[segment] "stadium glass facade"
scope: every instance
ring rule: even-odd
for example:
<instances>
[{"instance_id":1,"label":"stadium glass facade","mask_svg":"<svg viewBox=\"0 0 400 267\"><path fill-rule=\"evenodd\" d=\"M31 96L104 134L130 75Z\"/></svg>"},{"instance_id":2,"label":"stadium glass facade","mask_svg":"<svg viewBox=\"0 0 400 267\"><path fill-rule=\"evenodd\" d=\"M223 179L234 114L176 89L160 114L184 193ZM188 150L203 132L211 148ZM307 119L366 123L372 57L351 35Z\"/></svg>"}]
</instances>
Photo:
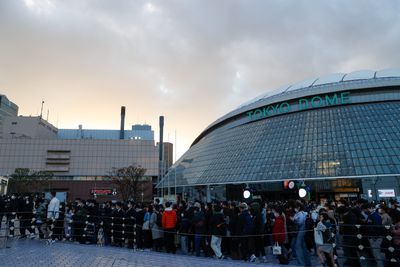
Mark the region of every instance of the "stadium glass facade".
<instances>
[{"instance_id":1,"label":"stadium glass facade","mask_svg":"<svg viewBox=\"0 0 400 267\"><path fill-rule=\"evenodd\" d=\"M364 196L372 198L397 197L400 190L400 71L391 70L376 72L365 71L346 74L338 74L311 80L287 87L257 98L222 117L205 129L194 142L191 147L172 167L159 187L177 186L177 192L188 198L237 198L240 194L240 186L247 184L253 189L254 194L267 198L289 195L294 192L284 189L284 182L290 180L303 182L310 188L310 197L314 199Z\"/></svg>"}]
</instances>

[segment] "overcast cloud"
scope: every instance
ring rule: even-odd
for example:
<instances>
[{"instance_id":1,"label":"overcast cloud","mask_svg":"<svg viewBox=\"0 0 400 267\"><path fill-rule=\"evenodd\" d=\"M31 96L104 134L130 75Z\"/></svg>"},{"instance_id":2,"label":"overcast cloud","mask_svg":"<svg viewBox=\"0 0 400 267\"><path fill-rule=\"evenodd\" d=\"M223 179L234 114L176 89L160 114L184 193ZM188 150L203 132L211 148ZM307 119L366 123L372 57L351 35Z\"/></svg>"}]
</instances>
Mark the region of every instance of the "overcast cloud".
<instances>
[{"instance_id":1,"label":"overcast cloud","mask_svg":"<svg viewBox=\"0 0 400 267\"><path fill-rule=\"evenodd\" d=\"M0 92L19 105L21 115L37 115L41 101L45 98L45 110L50 109L50 122L61 128L76 128L79 123L86 128L119 128L119 106L127 105L127 124L149 122L157 131L159 115L166 115L167 140L174 141L174 132L177 131L178 157L186 150L194 139L207 125L244 102L270 90L306 79L337 72L349 72L362 69L377 70L400 66L400 1L301 1L297 0L289 1L212 0L206 1L105 1L0 0Z\"/></svg>"}]
</instances>

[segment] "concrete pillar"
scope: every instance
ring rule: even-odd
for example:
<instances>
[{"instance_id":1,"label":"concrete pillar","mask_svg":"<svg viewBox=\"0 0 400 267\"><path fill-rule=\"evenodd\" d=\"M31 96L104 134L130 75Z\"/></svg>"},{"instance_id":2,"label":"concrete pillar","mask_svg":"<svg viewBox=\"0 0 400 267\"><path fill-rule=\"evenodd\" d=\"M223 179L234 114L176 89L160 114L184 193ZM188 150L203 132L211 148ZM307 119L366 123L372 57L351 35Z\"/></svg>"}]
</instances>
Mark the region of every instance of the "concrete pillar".
<instances>
[{"instance_id":1,"label":"concrete pillar","mask_svg":"<svg viewBox=\"0 0 400 267\"><path fill-rule=\"evenodd\" d=\"M207 185L206 194L207 203L211 202L211 192L210 185Z\"/></svg>"}]
</instances>

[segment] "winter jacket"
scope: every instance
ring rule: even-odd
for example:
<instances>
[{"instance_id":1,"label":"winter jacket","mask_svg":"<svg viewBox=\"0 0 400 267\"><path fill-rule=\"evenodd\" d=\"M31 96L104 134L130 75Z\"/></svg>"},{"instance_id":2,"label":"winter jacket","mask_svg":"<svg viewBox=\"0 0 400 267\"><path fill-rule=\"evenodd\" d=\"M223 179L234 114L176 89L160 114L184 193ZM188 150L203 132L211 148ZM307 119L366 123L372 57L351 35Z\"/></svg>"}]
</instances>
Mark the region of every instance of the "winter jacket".
<instances>
[{"instance_id":1,"label":"winter jacket","mask_svg":"<svg viewBox=\"0 0 400 267\"><path fill-rule=\"evenodd\" d=\"M177 220L177 216L175 210L174 210L171 208L166 208L162 215L162 225L163 229L174 229L176 228Z\"/></svg>"},{"instance_id":2,"label":"winter jacket","mask_svg":"<svg viewBox=\"0 0 400 267\"><path fill-rule=\"evenodd\" d=\"M193 223L195 234L206 234L206 231L207 229L205 215L203 211L199 211L195 213L193 219Z\"/></svg>"},{"instance_id":3,"label":"winter jacket","mask_svg":"<svg viewBox=\"0 0 400 267\"><path fill-rule=\"evenodd\" d=\"M219 236L224 236L226 235L226 231L227 229L224 216L222 212L218 212L214 213L210 220L209 229L210 227L211 233L212 235Z\"/></svg>"},{"instance_id":4,"label":"winter jacket","mask_svg":"<svg viewBox=\"0 0 400 267\"><path fill-rule=\"evenodd\" d=\"M157 239L165 237L164 236L163 229L157 225L157 215L158 211L151 213L150 222L150 228L152 232L152 238L153 240Z\"/></svg>"},{"instance_id":5,"label":"winter jacket","mask_svg":"<svg viewBox=\"0 0 400 267\"><path fill-rule=\"evenodd\" d=\"M241 235L252 235L254 234L255 228L253 220L248 210L243 210L241 214L239 216L238 228Z\"/></svg>"},{"instance_id":6,"label":"winter jacket","mask_svg":"<svg viewBox=\"0 0 400 267\"><path fill-rule=\"evenodd\" d=\"M272 234L272 238L274 243L278 242L281 246L285 241L286 237L285 226L285 220L283 216L278 216L275 220L275 222L273 226Z\"/></svg>"},{"instance_id":7,"label":"winter jacket","mask_svg":"<svg viewBox=\"0 0 400 267\"><path fill-rule=\"evenodd\" d=\"M368 235L371 237L382 237L384 233L384 228L382 225L382 218L376 211L374 212L368 216L367 223L369 227L367 228L368 230Z\"/></svg>"}]
</instances>

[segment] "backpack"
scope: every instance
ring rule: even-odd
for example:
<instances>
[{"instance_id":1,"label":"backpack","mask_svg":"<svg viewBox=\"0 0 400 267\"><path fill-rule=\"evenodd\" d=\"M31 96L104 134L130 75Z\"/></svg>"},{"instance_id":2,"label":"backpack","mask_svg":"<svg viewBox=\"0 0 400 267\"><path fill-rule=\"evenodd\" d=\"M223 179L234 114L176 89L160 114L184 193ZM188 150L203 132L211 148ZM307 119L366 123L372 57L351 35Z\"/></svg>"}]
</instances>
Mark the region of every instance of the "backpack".
<instances>
[{"instance_id":1,"label":"backpack","mask_svg":"<svg viewBox=\"0 0 400 267\"><path fill-rule=\"evenodd\" d=\"M156 225L160 227L162 227L162 214L159 212L157 212L156 215Z\"/></svg>"},{"instance_id":2,"label":"backpack","mask_svg":"<svg viewBox=\"0 0 400 267\"><path fill-rule=\"evenodd\" d=\"M323 242L325 244L330 244L334 243L334 238L332 234L332 232L333 232L331 227L327 227L327 229L326 230L322 232Z\"/></svg>"}]
</instances>

